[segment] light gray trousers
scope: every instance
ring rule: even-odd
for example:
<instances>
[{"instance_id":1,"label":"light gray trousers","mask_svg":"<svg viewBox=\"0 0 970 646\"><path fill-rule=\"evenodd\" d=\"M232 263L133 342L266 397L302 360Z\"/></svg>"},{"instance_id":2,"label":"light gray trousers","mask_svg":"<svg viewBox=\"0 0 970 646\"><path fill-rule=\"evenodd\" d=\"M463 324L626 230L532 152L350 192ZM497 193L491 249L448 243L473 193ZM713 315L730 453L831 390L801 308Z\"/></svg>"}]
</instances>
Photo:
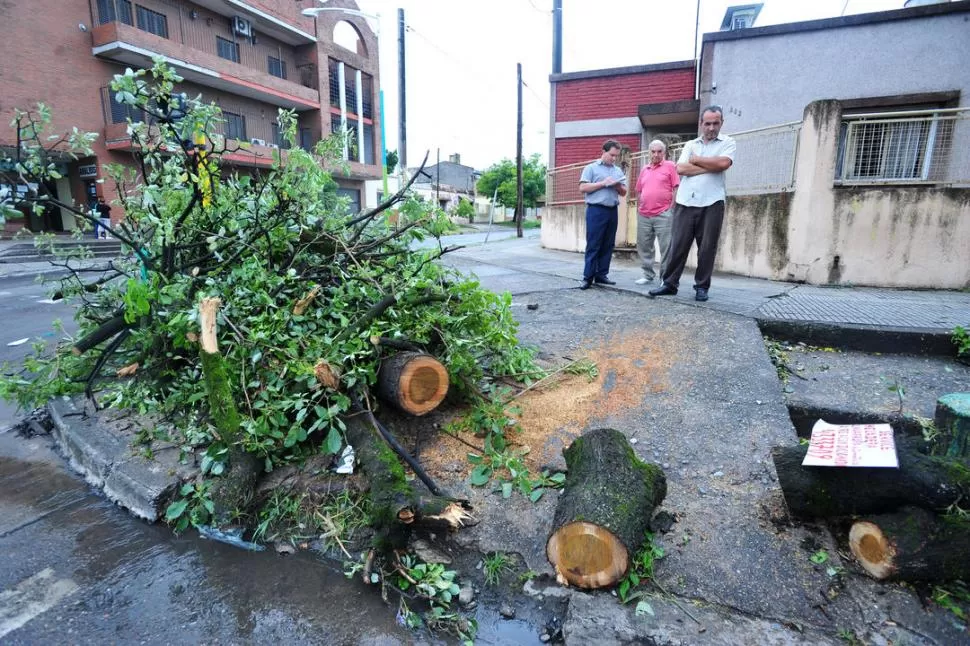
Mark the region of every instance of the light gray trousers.
<instances>
[{"instance_id":1,"label":"light gray trousers","mask_svg":"<svg viewBox=\"0 0 970 646\"><path fill-rule=\"evenodd\" d=\"M671 213L673 209L673 204L670 209L654 217L647 217L637 214L637 249L640 259L644 278L653 280L655 276L654 266L655 240L659 241L661 269L659 275L664 276L668 249L670 244L671 234Z\"/></svg>"}]
</instances>

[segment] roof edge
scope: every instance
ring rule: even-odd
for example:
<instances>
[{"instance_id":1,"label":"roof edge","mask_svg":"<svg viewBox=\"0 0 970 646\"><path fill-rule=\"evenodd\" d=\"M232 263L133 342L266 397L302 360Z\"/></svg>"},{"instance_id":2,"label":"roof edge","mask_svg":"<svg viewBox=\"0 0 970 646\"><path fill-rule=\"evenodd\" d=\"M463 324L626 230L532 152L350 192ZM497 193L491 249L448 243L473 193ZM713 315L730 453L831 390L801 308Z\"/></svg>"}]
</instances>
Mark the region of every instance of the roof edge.
<instances>
[{"instance_id":1,"label":"roof edge","mask_svg":"<svg viewBox=\"0 0 970 646\"><path fill-rule=\"evenodd\" d=\"M692 68L696 65L694 60L687 60L644 65L632 66L554 74L549 75L550 83L594 78L609 77L630 74L635 74Z\"/></svg>"},{"instance_id":2,"label":"roof edge","mask_svg":"<svg viewBox=\"0 0 970 646\"><path fill-rule=\"evenodd\" d=\"M749 28L734 31L708 32L703 35L702 43L733 40L812 31L827 29L856 26L900 20L912 19L957 13L970 12L970 0L961 0L956 2L942 3L838 17Z\"/></svg>"}]
</instances>

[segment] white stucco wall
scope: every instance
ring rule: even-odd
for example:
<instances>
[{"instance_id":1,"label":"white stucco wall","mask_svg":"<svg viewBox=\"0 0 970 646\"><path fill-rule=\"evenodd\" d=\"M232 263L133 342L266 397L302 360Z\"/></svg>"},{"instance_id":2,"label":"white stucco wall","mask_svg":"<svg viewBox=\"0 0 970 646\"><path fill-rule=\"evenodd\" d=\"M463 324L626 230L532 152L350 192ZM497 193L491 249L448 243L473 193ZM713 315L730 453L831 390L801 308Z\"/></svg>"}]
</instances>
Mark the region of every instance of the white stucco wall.
<instances>
[{"instance_id":1,"label":"white stucco wall","mask_svg":"<svg viewBox=\"0 0 970 646\"><path fill-rule=\"evenodd\" d=\"M738 132L801 119L805 106L816 99L851 99L959 90L961 106L970 103L970 12L949 14L810 31L802 31L704 43L705 55L700 97L701 105L718 104L724 108L726 132Z\"/></svg>"}]
</instances>

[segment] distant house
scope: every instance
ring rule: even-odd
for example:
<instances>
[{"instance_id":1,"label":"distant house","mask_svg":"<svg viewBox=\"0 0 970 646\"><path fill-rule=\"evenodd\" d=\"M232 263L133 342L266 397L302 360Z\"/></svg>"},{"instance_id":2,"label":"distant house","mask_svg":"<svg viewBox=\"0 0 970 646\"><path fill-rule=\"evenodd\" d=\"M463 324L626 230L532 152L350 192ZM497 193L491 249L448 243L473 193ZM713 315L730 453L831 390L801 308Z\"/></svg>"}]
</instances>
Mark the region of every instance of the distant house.
<instances>
[{"instance_id":1,"label":"distant house","mask_svg":"<svg viewBox=\"0 0 970 646\"><path fill-rule=\"evenodd\" d=\"M683 130L695 132L700 109L713 103L722 107L726 132L737 140L737 163L726 175L729 198L716 269L744 275L812 283L912 287L963 288L970 282L970 169L970 0L841 17L760 27L725 17L726 30L704 34L696 78L696 93L660 101L657 97L670 82L663 66L693 68L689 62L552 75L554 132L542 240L544 247L579 251L584 247L585 223L577 176L582 164L600 156L598 144L610 134L631 150L629 176L635 180L647 141L655 137L666 139L674 156ZM606 108L588 102L593 80L608 87L638 87L637 101L609 101L614 112L580 120L575 117ZM635 194L622 207L616 244L632 246L636 236Z\"/></svg>"},{"instance_id":2,"label":"distant house","mask_svg":"<svg viewBox=\"0 0 970 646\"><path fill-rule=\"evenodd\" d=\"M413 190L427 200L435 201L444 209L448 209L462 197L474 202L476 195L476 184L482 173L473 168L460 163L460 155L456 153L449 156L449 161L428 166L418 172L418 168L409 169L410 176L418 173L418 177L412 186Z\"/></svg>"}]
</instances>

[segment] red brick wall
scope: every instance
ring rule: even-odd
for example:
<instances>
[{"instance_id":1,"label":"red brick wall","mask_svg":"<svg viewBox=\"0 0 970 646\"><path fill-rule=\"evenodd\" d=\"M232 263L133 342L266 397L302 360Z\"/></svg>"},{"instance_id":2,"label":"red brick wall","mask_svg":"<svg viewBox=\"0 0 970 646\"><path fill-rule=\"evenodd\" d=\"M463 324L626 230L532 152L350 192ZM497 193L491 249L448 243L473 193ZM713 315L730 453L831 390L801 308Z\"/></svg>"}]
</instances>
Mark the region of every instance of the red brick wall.
<instances>
[{"instance_id":1,"label":"red brick wall","mask_svg":"<svg viewBox=\"0 0 970 646\"><path fill-rule=\"evenodd\" d=\"M556 122L638 116L638 105L694 99L695 68L689 68L556 82L556 113L555 118Z\"/></svg>"},{"instance_id":2,"label":"red brick wall","mask_svg":"<svg viewBox=\"0 0 970 646\"><path fill-rule=\"evenodd\" d=\"M617 136L606 136L562 138L556 140L556 158L553 167L557 168L563 166L583 162L587 162L599 158L602 154L602 144L608 139L614 139L622 145L630 148L631 152L640 152L640 135L619 135Z\"/></svg>"}]
</instances>

